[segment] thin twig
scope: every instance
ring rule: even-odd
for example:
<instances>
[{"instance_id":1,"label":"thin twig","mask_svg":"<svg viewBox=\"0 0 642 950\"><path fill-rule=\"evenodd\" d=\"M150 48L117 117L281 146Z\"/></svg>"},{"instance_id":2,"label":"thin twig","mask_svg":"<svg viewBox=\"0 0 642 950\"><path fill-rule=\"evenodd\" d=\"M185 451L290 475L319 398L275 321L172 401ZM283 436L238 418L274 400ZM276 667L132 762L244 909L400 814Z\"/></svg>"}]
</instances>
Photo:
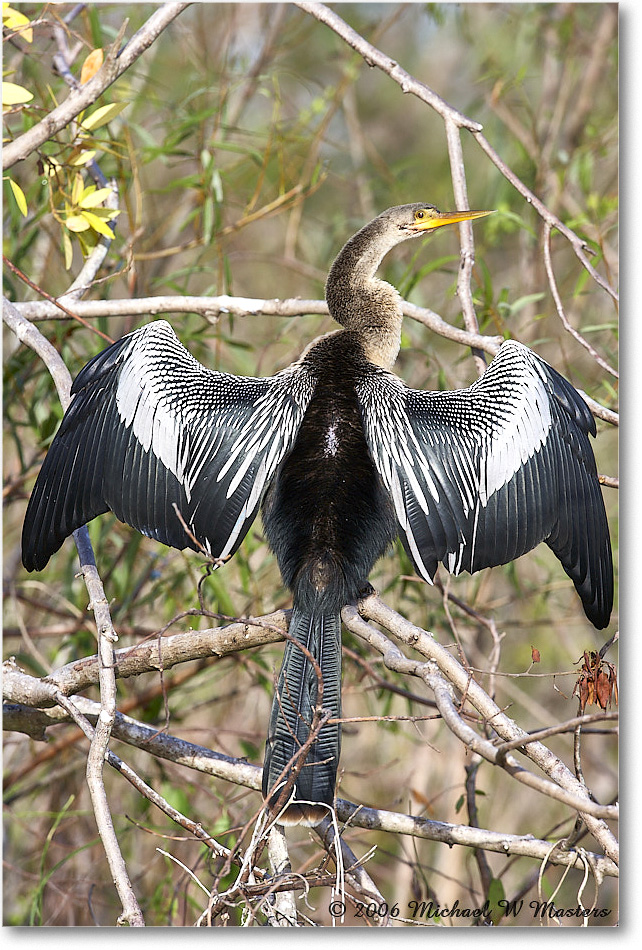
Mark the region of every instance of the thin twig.
<instances>
[{"instance_id":1,"label":"thin twig","mask_svg":"<svg viewBox=\"0 0 642 950\"><path fill-rule=\"evenodd\" d=\"M549 210L546 206L521 180L500 157L481 132L472 132L473 136L486 154L497 168L512 185L537 212L547 225L558 230L569 242L576 256L595 282L615 301L619 299L618 294L591 264L586 253L586 242L565 225L560 219Z\"/></svg>"},{"instance_id":2,"label":"thin twig","mask_svg":"<svg viewBox=\"0 0 642 950\"><path fill-rule=\"evenodd\" d=\"M616 378L619 378L619 373L605 360L599 354L591 344L572 326L566 315L556 282L551 255L551 236L552 226L548 223L544 224L543 249L546 272L558 315L566 331L582 346L587 350L595 361L605 370Z\"/></svg>"},{"instance_id":3,"label":"thin twig","mask_svg":"<svg viewBox=\"0 0 642 950\"><path fill-rule=\"evenodd\" d=\"M52 304L67 316L80 323L88 329L102 337L107 343L114 343L113 339L86 321L76 313L70 310L58 300L53 297L35 283L3 254L3 261L7 267L32 289Z\"/></svg>"},{"instance_id":4,"label":"thin twig","mask_svg":"<svg viewBox=\"0 0 642 950\"><path fill-rule=\"evenodd\" d=\"M378 67L399 85L404 93L411 94L430 105L439 115L451 117L460 127L475 131L482 130L481 124L467 117L449 105L429 87L409 74L392 59L368 42L327 6L317 2L295 2L298 7L326 25L362 56L368 65Z\"/></svg>"},{"instance_id":5,"label":"thin twig","mask_svg":"<svg viewBox=\"0 0 642 950\"><path fill-rule=\"evenodd\" d=\"M472 222L460 222L460 265L457 278L457 293L462 309L465 325L468 332L478 334L479 327L474 307L471 286L471 280L474 261L474 243ZM448 114L445 118L445 127L456 208L460 210L469 209L460 126ZM486 365L483 353L477 346L472 350L479 376L483 375Z\"/></svg>"}]
</instances>

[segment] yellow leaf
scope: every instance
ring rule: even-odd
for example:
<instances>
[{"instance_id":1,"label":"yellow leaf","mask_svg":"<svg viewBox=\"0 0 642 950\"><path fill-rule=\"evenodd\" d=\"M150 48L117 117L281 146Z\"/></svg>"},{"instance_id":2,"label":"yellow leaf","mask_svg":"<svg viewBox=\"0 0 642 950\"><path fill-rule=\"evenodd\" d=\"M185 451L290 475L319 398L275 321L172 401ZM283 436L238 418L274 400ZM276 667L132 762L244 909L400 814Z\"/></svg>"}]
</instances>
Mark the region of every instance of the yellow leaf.
<instances>
[{"instance_id":1,"label":"yellow leaf","mask_svg":"<svg viewBox=\"0 0 642 950\"><path fill-rule=\"evenodd\" d=\"M32 93L23 87L14 83L2 81L2 102L3 106L10 106L19 104L23 104L30 101L34 98Z\"/></svg>"},{"instance_id":2,"label":"yellow leaf","mask_svg":"<svg viewBox=\"0 0 642 950\"><path fill-rule=\"evenodd\" d=\"M73 232L80 232L88 230L92 225L81 215L70 215L64 222L67 229Z\"/></svg>"},{"instance_id":3,"label":"yellow leaf","mask_svg":"<svg viewBox=\"0 0 642 950\"><path fill-rule=\"evenodd\" d=\"M99 48L93 50L85 59L81 70L80 83L83 84L87 82L96 74L103 64L103 50Z\"/></svg>"},{"instance_id":4,"label":"yellow leaf","mask_svg":"<svg viewBox=\"0 0 642 950\"><path fill-rule=\"evenodd\" d=\"M65 261L65 269L69 270L73 261L73 248L70 236L67 231L63 231L62 234L63 246Z\"/></svg>"},{"instance_id":5,"label":"yellow leaf","mask_svg":"<svg viewBox=\"0 0 642 950\"><path fill-rule=\"evenodd\" d=\"M90 191L86 189L78 204L83 208L90 208L98 206L112 194L112 188L102 188L96 190Z\"/></svg>"},{"instance_id":6,"label":"yellow leaf","mask_svg":"<svg viewBox=\"0 0 642 950\"><path fill-rule=\"evenodd\" d=\"M114 239L114 234L105 221L98 216L88 211L83 211L82 216L95 231L111 239Z\"/></svg>"},{"instance_id":7,"label":"yellow leaf","mask_svg":"<svg viewBox=\"0 0 642 950\"><path fill-rule=\"evenodd\" d=\"M82 176L78 172L75 176L72 188L71 201L74 206L77 206L83 193L84 187Z\"/></svg>"},{"instance_id":8,"label":"yellow leaf","mask_svg":"<svg viewBox=\"0 0 642 950\"><path fill-rule=\"evenodd\" d=\"M3 3L2 19L4 26L13 31L19 32L19 35L29 43L33 42L33 31L29 26L30 21L25 15L12 8L9 4ZM23 28L27 25L27 29Z\"/></svg>"},{"instance_id":9,"label":"yellow leaf","mask_svg":"<svg viewBox=\"0 0 642 950\"><path fill-rule=\"evenodd\" d=\"M81 166L87 164L94 158L96 154L96 150L90 150L86 151L83 151L78 155L72 159L70 159L69 164L73 166Z\"/></svg>"},{"instance_id":10,"label":"yellow leaf","mask_svg":"<svg viewBox=\"0 0 642 950\"><path fill-rule=\"evenodd\" d=\"M124 102L113 103L100 107L90 115L83 119L81 127L85 130L94 130L106 124L116 117L128 104Z\"/></svg>"},{"instance_id":11,"label":"yellow leaf","mask_svg":"<svg viewBox=\"0 0 642 950\"><path fill-rule=\"evenodd\" d=\"M27 218L28 211L26 199L24 193L18 184L9 177L8 180L18 207L23 216Z\"/></svg>"}]
</instances>

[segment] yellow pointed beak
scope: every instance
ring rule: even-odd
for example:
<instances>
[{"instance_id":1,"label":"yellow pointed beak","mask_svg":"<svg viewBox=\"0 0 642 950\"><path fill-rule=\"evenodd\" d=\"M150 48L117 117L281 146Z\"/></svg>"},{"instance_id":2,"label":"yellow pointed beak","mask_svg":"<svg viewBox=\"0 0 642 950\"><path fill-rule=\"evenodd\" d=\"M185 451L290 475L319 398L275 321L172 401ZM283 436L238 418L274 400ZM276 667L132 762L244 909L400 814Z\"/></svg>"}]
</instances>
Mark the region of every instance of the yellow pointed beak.
<instances>
[{"instance_id":1,"label":"yellow pointed beak","mask_svg":"<svg viewBox=\"0 0 642 950\"><path fill-rule=\"evenodd\" d=\"M424 211L425 217L418 219L416 218L410 229L415 232L422 232L435 229L444 226L478 218L494 213L494 210L480 210L452 211L442 212L432 209Z\"/></svg>"}]
</instances>

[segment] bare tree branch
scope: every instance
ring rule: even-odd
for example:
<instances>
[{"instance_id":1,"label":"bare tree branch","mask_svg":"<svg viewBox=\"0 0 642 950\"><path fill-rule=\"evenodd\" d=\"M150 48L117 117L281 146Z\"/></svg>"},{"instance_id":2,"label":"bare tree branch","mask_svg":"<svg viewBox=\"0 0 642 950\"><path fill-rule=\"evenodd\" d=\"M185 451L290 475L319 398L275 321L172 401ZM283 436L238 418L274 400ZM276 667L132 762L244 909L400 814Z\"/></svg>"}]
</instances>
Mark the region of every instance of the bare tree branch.
<instances>
[{"instance_id":1,"label":"bare tree branch","mask_svg":"<svg viewBox=\"0 0 642 950\"><path fill-rule=\"evenodd\" d=\"M497 853L521 855L541 860L550 848L550 842L538 840L530 836L511 835L468 826L435 821L414 816L372 808L340 799L336 803L337 816L352 827L409 835L469 847L480 847ZM117 712L112 734L121 741L183 766L259 791L261 787L262 769L241 759L235 759L159 731ZM90 722L96 718L100 708L98 703L75 695L72 699L74 705ZM578 854L573 850L566 852L559 850L551 858L552 863L564 866L581 866ZM595 854L600 870L608 876L618 876L617 864L609 859ZM328 844L328 824L321 824L318 829Z\"/></svg>"},{"instance_id":2,"label":"bare tree branch","mask_svg":"<svg viewBox=\"0 0 642 950\"><path fill-rule=\"evenodd\" d=\"M403 618L372 594L359 603L359 612L365 617L381 624L398 639L434 662L447 679L478 711L500 737L507 741L529 737L491 699L454 657L425 631ZM617 819L618 809L614 806L596 806L589 797L586 790L560 759L541 743L526 741L523 751L559 788L561 794L548 786L546 793L563 800L582 813L588 828L609 856L617 863L619 850L616 839L601 816ZM354 607L345 607L342 616L347 626L382 652L387 666L389 660L401 671L420 675L434 690L438 704L450 727L477 751L490 761L497 761L497 749L493 745L491 751L476 734L467 734L469 727L453 718L457 716L447 684L437 680L429 669L417 668L416 663L403 656L397 648L390 650L390 641L368 624L364 627ZM544 791L544 786L530 773L524 774L516 760L512 760L509 771L518 780Z\"/></svg>"},{"instance_id":3,"label":"bare tree branch","mask_svg":"<svg viewBox=\"0 0 642 950\"><path fill-rule=\"evenodd\" d=\"M457 292L462 308L466 329L471 333L479 333L479 327L473 303L471 280L474 261L474 244L472 222L460 222L460 254L461 260L457 278ZM445 126L456 207L460 209L469 209L460 127L452 117L445 115ZM473 353L478 373L481 377L487 367L480 348L473 348Z\"/></svg>"},{"instance_id":4,"label":"bare tree branch","mask_svg":"<svg viewBox=\"0 0 642 950\"><path fill-rule=\"evenodd\" d=\"M369 43L326 5L314 2L304 2L295 2L298 7L326 25L362 56L370 66L377 66L399 85L404 93L410 93L429 105L442 117L448 116L461 127L474 131L482 130L480 123L470 119L450 106L430 88L409 74L392 59Z\"/></svg>"},{"instance_id":5,"label":"bare tree branch","mask_svg":"<svg viewBox=\"0 0 642 950\"><path fill-rule=\"evenodd\" d=\"M230 314L244 317L257 315L290 317L309 314L330 315L325 300L244 298L223 295L215 297L175 296L78 301L74 302L74 313L83 318L156 315L162 313L198 313L213 321L223 315ZM492 355L496 354L503 340L501 336L486 336L452 326L432 310L404 301L402 305L404 314L410 318L418 321L440 335L455 342L482 349ZM15 309L26 318L35 322L53 319L65 319L67 315L52 302L46 301L14 302Z\"/></svg>"},{"instance_id":6,"label":"bare tree branch","mask_svg":"<svg viewBox=\"0 0 642 950\"><path fill-rule=\"evenodd\" d=\"M188 631L178 634L150 639L143 643L116 650L113 657L115 675L120 679L160 670L168 670L177 664L212 656L222 657L244 649L282 641L285 637L289 612L278 611L261 617L238 621L223 627ZM11 664L5 664L3 684L4 696L9 702L22 703L43 707L55 705L55 689L68 696L82 691L99 682L99 665L97 656L77 659L53 672L44 679L38 680L21 673Z\"/></svg>"},{"instance_id":7,"label":"bare tree branch","mask_svg":"<svg viewBox=\"0 0 642 950\"><path fill-rule=\"evenodd\" d=\"M3 297L3 319L21 342L28 346L39 355L47 367L55 384L62 407L66 410L69 404L72 381L71 376L62 358L53 346L29 320L25 318L13 304Z\"/></svg>"},{"instance_id":8,"label":"bare tree branch","mask_svg":"<svg viewBox=\"0 0 642 950\"><path fill-rule=\"evenodd\" d=\"M586 242L577 235L549 210L539 198L525 186L521 180L507 165L486 139L481 132L472 132L473 136L483 150L504 176L537 212L549 227L557 229L569 242L576 256L595 282L615 301L619 299L618 294L593 266L586 253Z\"/></svg>"},{"instance_id":9,"label":"bare tree branch","mask_svg":"<svg viewBox=\"0 0 642 950\"><path fill-rule=\"evenodd\" d=\"M118 842L111 816L102 778L102 769L105 758L109 753L107 749L112 723L105 723L105 703L101 701L101 709L94 728L76 706L66 697L59 695L58 700L85 734L90 741L90 749L87 762L87 779L97 824L108 862L123 908L123 913L118 922L137 927L144 926L143 914L136 898ZM98 764L95 760L96 754L102 756Z\"/></svg>"},{"instance_id":10,"label":"bare tree branch","mask_svg":"<svg viewBox=\"0 0 642 950\"><path fill-rule=\"evenodd\" d=\"M571 325L566 315L556 282L551 255L551 227L547 222L544 227L543 248L545 265L551 291L559 317L564 327L579 344L585 348L599 365L614 377L619 378L619 373L604 360L590 343Z\"/></svg>"},{"instance_id":11,"label":"bare tree branch","mask_svg":"<svg viewBox=\"0 0 642 950\"><path fill-rule=\"evenodd\" d=\"M3 169L7 169L26 157L54 136L81 112L90 105L132 65L153 43L163 31L190 4L186 2L169 2L161 5L125 46L120 50L120 38L116 40L100 70L86 83L77 89L72 89L67 99L60 105L52 110L44 119L18 138L3 147Z\"/></svg>"},{"instance_id":12,"label":"bare tree branch","mask_svg":"<svg viewBox=\"0 0 642 950\"><path fill-rule=\"evenodd\" d=\"M243 298L224 295L217 297L171 296L124 299L74 301L74 313L83 318L87 318L131 315L135 316L164 314L169 312L182 313L198 313L214 321L224 314L229 313L245 317L259 314L269 316L294 316L308 314L318 314L325 315L329 313L326 302L320 300ZM404 301L402 307L404 315L421 323L440 336L453 342L496 355L503 340L500 336L489 336L452 326L432 310ZM15 312L35 322L66 317L53 303L45 301L11 303ZM619 425L618 414L582 393L593 414L613 425Z\"/></svg>"},{"instance_id":13,"label":"bare tree branch","mask_svg":"<svg viewBox=\"0 0 642 950\"><path fill-rule=\"evenodd\" d=\"M592 277L615 301L619 298L616 292L591 264L585 251L587 244L553 214L503 161L483 135L481 125L467 117L451 106L431 89L408 74L393 60L370 44L324 4L319 3L297 2L298 6L337 33L345 42L360 53L369 64L376 66L401 86L402 90L418 96L439 114L448 125L467 129L502 174L537 212L550 227L557 228L568 240L579 260Z\"/></svg>"}]
</instances>

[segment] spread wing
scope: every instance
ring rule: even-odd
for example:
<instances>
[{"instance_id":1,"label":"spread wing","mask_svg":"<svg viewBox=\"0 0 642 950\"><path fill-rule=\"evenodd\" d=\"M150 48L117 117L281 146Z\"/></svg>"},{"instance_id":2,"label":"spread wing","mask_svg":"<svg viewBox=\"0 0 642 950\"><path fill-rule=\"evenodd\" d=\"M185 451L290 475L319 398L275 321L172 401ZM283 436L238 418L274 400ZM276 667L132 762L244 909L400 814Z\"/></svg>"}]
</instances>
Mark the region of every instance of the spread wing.
<instances>
[{"instance_id":1,"label":"spread wing","mask_svg":"<svg viewBox=\"0 0 642 950\"><path fill-rule=\"evenodd\" d=\"M589 619L599 628L608 625L613 597L612 556L605 510L588 435L595 434L595 423L583 399L565 379L524 345L511 341L505 342L483 376L466 389L452 392L422 392L409 389L394 375L382 372L360 383L359 393L367 441L377 468L392 497L403 543L420 576L431 582L440 561L453 574L511 562L544 540L553 550L578 591Z\"/></svg>"},{"instance_id":2,"label":"spread wing","mask_svg":"<svg viewBox=\"0 0 642 950\"><path fill-rule=\"evenodd\" d=\"M174 547L198 549L175 510L174 504L197 541L213 556L223 558L234 553L254 519L264 491L280 461L291 448L315 385L304 369L296 364L271 378L243 378L207 370L183 347L166 321L157 321L133 332L98 355L80 372L72 388L72 401L46 457L30 499L23 529L23 563L28 570L41 570L52 555L75 529L108 510L142 533Z\"/></svg>"}]
</instances>

